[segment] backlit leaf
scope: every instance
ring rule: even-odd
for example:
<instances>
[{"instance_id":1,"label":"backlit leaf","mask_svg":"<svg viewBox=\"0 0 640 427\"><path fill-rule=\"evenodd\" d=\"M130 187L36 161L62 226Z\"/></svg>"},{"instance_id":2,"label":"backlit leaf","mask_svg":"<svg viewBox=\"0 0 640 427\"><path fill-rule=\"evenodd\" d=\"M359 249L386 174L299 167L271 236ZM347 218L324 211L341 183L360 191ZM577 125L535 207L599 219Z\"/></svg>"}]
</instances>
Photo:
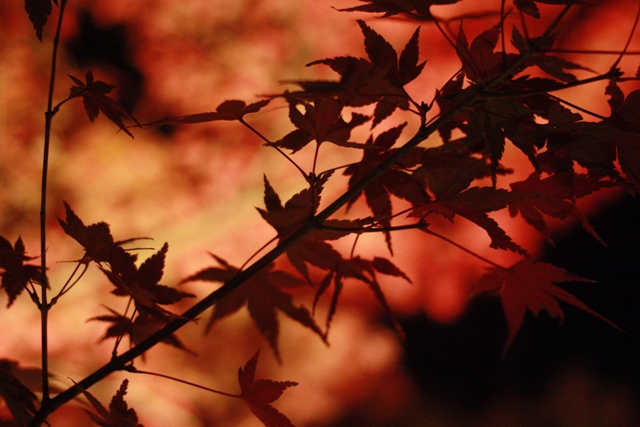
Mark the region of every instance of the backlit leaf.
<instances>
[{"instance_id":1,"label":"backlit leaf","mask_svg":"<svg viewBox=\"0 0 640 427\"><path fill-rule=\"evenodd\" d=\"M139 127L140 125L137 120L117 102L106 96L116 87L101 81L95 81L91 70L88 70L85 77L85 83L73 76L69 75L76 85L71 87L69 98L82 97L84 107L89 119L93 122L102 110L106 117L123 131L133 138L133 136L122 121L122 117L126 117L134 121Z\"/></svg>"},{"instance_id":2,"label":"backlit leaf","mask_svg":"<svg viewBox=\"0 0 640 427\"><path fill-rule=\"evenodd\" d=\"M561 301L574 306L600 319L618 329L614 324L587 306L573 295L555 284L571 281L588 282L592 281L568 272L561 268L542 262L534 262L526 258L507 269L499 268L494 268L483 276L472 291L472 295L486 292L491 293L496 293L500 296L508 326L508 335L504 350L505 353L511 345L522 325L527 311L537 317L543 309L552 317L564 321L564 313L559 303Z\"/></svg>"},{"instance_id":3,"label":"backlit leaf","mask_svg":"<svg viewBox=\"0 0 640 427\"><path fill-rule=\"evenodd\" d=\"M265 427L294 427L290 420L283 414L270 405L281 396L284 390L293 386L297 386L297 382L287 381L276 381L264 379L255 380L255 376L259 354L259 350L238 372L238 379L241 389L241 397L255 416L263 423Z\"/></svg>"},{"instance_id":4,"label":"backlit leaf","mask_svg":"<svg viewBox=\"0 0 640 427\"><path fill-rule=\"evenodd\" d=\"M41 42L43 29L52 11L52 2L57 5L57 0L25 0L25 9L33 26L36 31L36 35Z\"/></svg>"}]
</instances>

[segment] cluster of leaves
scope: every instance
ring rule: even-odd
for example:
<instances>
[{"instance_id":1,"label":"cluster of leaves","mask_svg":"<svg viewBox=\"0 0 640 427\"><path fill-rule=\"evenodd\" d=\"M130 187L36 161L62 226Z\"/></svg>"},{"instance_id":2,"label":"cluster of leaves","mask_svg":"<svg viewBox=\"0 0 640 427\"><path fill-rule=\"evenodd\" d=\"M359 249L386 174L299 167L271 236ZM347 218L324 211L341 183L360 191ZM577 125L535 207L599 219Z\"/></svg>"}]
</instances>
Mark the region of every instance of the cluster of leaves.
<instances>
[{"instance_id":1,"label":"cluster of leaves","mask_svg":"<svg viewBox=\"0 0 640 427\"><path fill-rule=\"evenodd\" d=\"M194 297L194 295L160 284L163 273L166 254L169 246L165 243L161 249L138 266L136 264L137 256L124 249L122 245L139 239L131 239L123 241L114 241L107 223L101 222L86 226L65 202L66 214L65 220L58 220L65 232L79 243L86 250L79 263L94 262L114 286L112 294L130 298L134 305L132 316L122 315L109 308L111 315L99 316L92 319L111 323L103 339L114 337L120 340L123 336L129 335L131 344L135 345L160 329L177 315L160 306L174 304L187 297ZM162 341L181 349L185 348L177 337L172 334Z\"/></svg>"},{"instance_id":2,"label":"cluster of leaves","mask_svg":"<svg viewBox=\"0 0 640 427\"><path fill-rule=\"evenodd\" d=\"M454 110L455 116L437 127L444 144L430 148L414 147L374 182L363 189L358 184L399 150L397 142L406 124L396 126L370 138L362 148L363 160L344 169L353 195L350 204L361 194L372 213L368 226L359 221L318 224L319 232L341 228L344 233L378 230L384 233L390 251L392 220L397 217L392 208L392 198L409 202L408 217L417 219L414 227L432 234L427 220L430 215L439 215L453 222L457 216L471 221L486 231L492 248L512 251L523 256L524 260L510 268L497 267L481 279L482 291L499 291L509 326L508 348L520 327L526 309L536 314L543 310L562 319L558 299L594 313L555 283L581 279L556 267L533 261L527 251L512 240L489 213L503 209L520 216L551 242L544 216L561 219L574 216L596 239L600 239L574 201L601 189L619 185L637 191L638 162L631 161L637 154L637 133L629 111L638 92L631 93L625 100L614 79L620 77L617 69L597 78L611 80L606 92L611 96L612 116L599 122L587 122L548 92L581 82L568 70L584 68L548 53L556 38L550 32L536 39L525 40L514 26L512 44L519 54L497 50L502 23L479 34L470 44L463 30L459 31L455 46L463 68L438 93L435 100L443 117ZM341 76L339 82L297 82L302 90L285 95L289 104L296 98L307 110L309 119L324 105L333 104L331 115L322 115L322 120L341 117L340 108L375 104L373 127L386 117L386 112L415 105L418 114L426 113L425 103L416 103L402 88L420 73L423 64L417 61L417 29L398 60L391 44L360 20L368 58L338 57L311 63L328 65ZM501 162L507 140L525 154L535 170L525 181L510 183L510 189L497 188L497 176L511 172ZM531 77L522 72L536 66L551 77ZM273 145L294 151L299 148L288 141L290 134ZM382 12L383 2L351 10ZM264 197L267 207L273 190L267 186ZM616 153L626 179L615 168ZM504 274L518 287L504 286ZM538 289L543 289L550 298L538 299ZM294 210L300 203L291 204L288 217L295 217ZM482 180L491 177L492 186L478 185ZM319 198L321 188L305 190ZM469 100L474 100L465 110L456 111ZM301 133L301 127L290 111L290 117ZM388 15L396 14L396 9L385 9ZM577 165L587 170L586 174L577 170ZM336 281L336 293L342 284ZM455 130L460 137L452 139ZM308 101L315 109L307 109ZM312 138L310 131L304 140Z\"/></svg>"},{"instance_id":3,"label":"cluster of leaves","mask_svg":"<svg viewBox=\"0 0 640 427\"><path fill-rule=\"evenodd\" d=\"M595 239L602 240L575 204L577 199L615 185L633 192L640 191L639 130L640 90L625 96L617 83L623 78L616 61L609 72L581 81L574 73L591 71L553 54L559 19L537 38L513 26L509 50L506 46L505 17L470 41L461 27L451 41L462 67L427 103L405 88L423 74L425 61L420 61L420 27L415 30L401 52L362 20L357 21L363 35L367 58L344 56L322 59L307 65L326 65L339 76L339 80L292 81L298 88L249 104L239 100L225 100L215 111L164 119L142 125L107 94L115 88L87 72L84 81L74 77L69 96L49 112L49 120L65 102L80 97L91 122L101 113L129 136L133 136L123 119L132 120L136 126L182 125L216 121L236 121L249 128L294 164L304 177L304 187L284 203L265 175L264 182L264 207L257 212L276 231L276 240L296 274L281 270L271 261L216 303L206 329L246 306L252 319L280 361L278 310L315 333L325 342L345 284L353 280L366 284L400 333L400 328L383 294L378 275L410 280L407 275L386 257L366 259L354 254L359 234L381 232L392 255L392 231L412 228L437 237L429 222L434 217L470 221L485 231L491 248L518 253L523 258L509 268L495 265L481 278L472 293L498 293L509 326L505 352L521 328L527 310L537 316L542 310L561 320L565 317L559 302L568 303L609 322L557 284L566 281L589 281L557 267L536 261L490 215L504 209L525 221L552 243L545 218L576 218ZM168 244L142 262L126 245L139 239L115 241L106 222L85 225L67 203L65 217L58 222L85 250L76 270L94 263L113 286L112 294L129 299L124 315L108 307L109 313L90 319L109 323L103 339L115 338L114 360L121 340L127 335L134 349L157 332L167 330L161 342L188 351L168 326L184 318L164 308L195 295L161 284ZM49 287L42 267L31 265L20 237L14 244L0 236L0 275L11 306L24 289L44 312L77 282L71 279L50 302L39 302L36 285ZM258 352L239 371L240 397L267 427L292 427L290 420L270 405L294 382L255 380ZM553 91L608 79L605 95L609 97L611 115L587 122L574 106L553 95ZM361 4L341 11L379 13L384 17L403 15L415 20L439 22L431 12L431 6L453 4L459 0L361 0ZM27 424L38 413L35 396L4 365L0 365L0 392L19 426ZM303 171L292 158L314 141L316 161L325 143L362 152L361 161L323 171ZM88 392L78 386L97 413L89 415L100 426L140 426L137 415L124 401L128 383L125 379L107 409ZM278 100L286 102L289 120L295 128L276 141L270 141L245 121L245 117ZM309 285L314 288L314 309L329 287L334 287L323 331L310 310L293 302L292 290ZM217 264L190 275L181 282L203 281L230 284L245 271L212 254ZM512 144L528 158L533 172L525 180L498 186L511 171L503 162L506 143ZM25 0L25 8L40 40L55 0ZM379 133L376 129L399 109L415 115L421 124L414 137L403 136L408 123L391 125ZM537 2L565 5L565 10L583 2L567 0L513 0L513 5L521 14L540 18ZM329 182L333 182L339 170L348 181L345 194L321 210L321 202ZM341 206L351 207L361 197L371 214L365 218L337 219L332 216ZM335 246L335 240L356 235L353 253L344 255ZM351 140L353 130L370 122L370 134L364 143ZM443 144L426 148L419 144L437 130ZM401 212L393 208L398 199L406 206Z\"/></svg>"}]
</instances>

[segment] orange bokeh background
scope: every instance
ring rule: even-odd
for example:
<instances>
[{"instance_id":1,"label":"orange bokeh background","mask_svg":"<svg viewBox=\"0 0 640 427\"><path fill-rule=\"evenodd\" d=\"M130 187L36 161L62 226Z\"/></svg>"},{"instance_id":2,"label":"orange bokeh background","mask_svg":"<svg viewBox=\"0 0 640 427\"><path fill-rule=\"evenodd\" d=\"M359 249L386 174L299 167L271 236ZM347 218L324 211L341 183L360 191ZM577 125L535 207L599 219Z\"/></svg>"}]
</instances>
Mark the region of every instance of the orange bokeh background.
<instances>
[{"instance_id":1,"label":"orange bokeh background","mask_svg":"<svg viewBox=\"0 0 640 427\"><path fill-rule=\"evenodd\" d=\"M399 19L379 20L370 15L341 13L331 7L352 7L356 2L333 0L188 0L68 0L56 84L56 100L65 99L72 83L67 74L82 78L89 67L97 78L118 86L114 96L129 104L140 122L212 110L225 99L240 99L254 103L259 95L283 92L284 80L334 78L326 67L303 68L310 61L341 55L365 56L362 35L354 19L363 18L400 51L418 24ZM207 250L239 266L275 234L261 218L253 207L263 205L263 173L284 200L304 187L304 182L289 163L243 126L228 121L180 127L167 132L134 129L133 141L101 116L91 125L78 101L66 104L54 120L50 170L48 256L53 287L65 282L81 252L79 246L61 232L54 215L64 215L63 200L87 223L107 221L116 240L149 235L158 250L166 240L170 245L163 283L169 285L213 263ZM365 411L381 425L393 425L402 413L403 425L463 425L457 415L422 396L402 365L403 347L369 290L363 284L347 282L329 335L330 347L292 321L280 316L283 364L279 366L245 310L218 323L207 336L202 335L206 319L179 332L180 338L198 357L164 346L152 349L138 366L233 393L237 392L236 372L259 348L263 349L258 369L259 377L296 381L301 385L289 390L274 404L298 426L352 425L343 419L353 411ZM31 256L37 254L41 150L54 16L47 25L43 44L37 41L20 0L4 0L0 5L0 234L13 242L21 234ZM394 262L412 279L413 284L389 278L382 285L388 301L398 316L425 315L443 324L456 321L467 305L467 291L488 265L443 241L413 231L394 233ZM123 310L123 302L109 294L110 284L98 271L91 271L50 313L50 365L60 388L79 380L109 360L113 341L98 342L106 326L85 320L107 312L100 304ZM256 426L260 424L240 402L154 377L131 377L128 399L146 426ZM571 49L622 49L631 29L635 1L610 1L601 10L571 13L559 43ZM4 292L0 297L0 358L19 360L24 366L39 366L39 313L24 295L7 311ZM428 60L424 74L407 89L426 103L460 66L454 51L431 22L421 23L421 57ZM507 266L518 259L512 254L491 250L486 232L459 219L454 225L442 221L431 224L441 233L482 256ZM291 130L284 103L275 102L247 120L267 137L276 140ZM544 241L533 229L500 211L493 216L516 242L538 255ZM603 83L562 93L562 97L597 113L608 115ZM433 10L443 18L499 9L500 1L466 2ZM323 168L358 161L360 153L323 146L321 153ZM87 415L74 403L52 416L52 425L87 425ZM523 154L510 147L505 154L505 164L519 168L511 180L523 180L532 170ZM604 73L616 56L570 54L567 58ZM356 251L366 257L388 255L381 236L362 237ZM90 391L107 403L125 375L115 374ZM469 38L496 22L495 16L463 22ZM618 194L610 191L579 205L590 215ZM478 426L507 418L502 403L476 421ZM596 389L597 381L574 370L565 375ZM210 283L192 283L187 289L201 297L213 289ZM324 296L317 311L318 323L323 325L330 298ZM637 57L627 57L620 64L625 72L635 74ZM294 159L304 167L310 166L312 151L305 150ZM311 307L313 292L301 292L295 302ZM548 21L528 21L529 32L539 31ZM324 202L344 189L338 185L329 188ZM413 118L400 114L380 128ZM352 139L368 137L364 128L355 132ZM560 400L573 392L556 387ZM554 233L570 225L551 222ZM543 11L558 12L558 6L540 6ZM353 241L338 243L348 253ZM189 307L189 300L174 308L178 312ZM96 40L85 41L90 28ZM640 48L635 36L630 51ZM456 32L459 21L451 21L450 28ZM405 136L418 125L411 121ZM439 144L434 136L426 144Z\"/></svg>"}]
</instances>

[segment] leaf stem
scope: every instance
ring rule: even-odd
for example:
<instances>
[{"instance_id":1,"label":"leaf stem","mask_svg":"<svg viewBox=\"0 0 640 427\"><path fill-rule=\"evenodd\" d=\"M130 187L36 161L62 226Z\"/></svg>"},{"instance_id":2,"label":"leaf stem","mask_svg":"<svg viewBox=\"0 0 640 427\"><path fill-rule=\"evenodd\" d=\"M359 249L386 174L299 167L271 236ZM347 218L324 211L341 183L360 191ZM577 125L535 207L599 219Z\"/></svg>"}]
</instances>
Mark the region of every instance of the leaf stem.
<instances>
[{"instance_id":1,"label":"leaf stem","mask_svg":"<svg viewBox=\"0 0 640 427\"><path fill-rule=\"evenodd\" d=\"M250 130L264 141L265 141L267 146L274 148L292 164L303 176L308 181L308 176L300 166L283 151L253 127L243 120L243 117L237 120Z\"/></svg>"},{"instance_id":2,"label":"leaf stem","mask_svg":"<svg viewBox=\"0 0 640 427\"><path fill-rule=\"evenodd\" d=\"M438 238L452 245L474 257L499 269L506 270L508 269L478 254L465 247L446 237L440 234L425 228L421 230L427 234L428 234Z\"/></svg>"},{"instance_id":3,"label":"leaf stem","mask_svg":"<svg viewBox=\"0 0 640 427\"><path fill-rule=\"evenodd\" d=\"M50 302L50 307L56 304L58 299L68 292L74 286L79 282L84 275L88 269L88 264L86 263L78 262L72 273L56 296L52 298ZM84 268L78 277L73 280L80 267L82 264Z\"/></svg>"},{"instance_id":4,"label":"leaf stem","mask_svg":"<svg viewBox=\"0 0 640 427\"><path fill-rule=\"evenodd\" d=\"M177 382L184 384L210 392L228 397L237 398L241 398L241 395L232 394L204 386L188 381L162 374L148 371L140 370L132 366L129 366L124 369L125 370L132 373L142 374L159 377Z\"/></svg>"}]
</instances>

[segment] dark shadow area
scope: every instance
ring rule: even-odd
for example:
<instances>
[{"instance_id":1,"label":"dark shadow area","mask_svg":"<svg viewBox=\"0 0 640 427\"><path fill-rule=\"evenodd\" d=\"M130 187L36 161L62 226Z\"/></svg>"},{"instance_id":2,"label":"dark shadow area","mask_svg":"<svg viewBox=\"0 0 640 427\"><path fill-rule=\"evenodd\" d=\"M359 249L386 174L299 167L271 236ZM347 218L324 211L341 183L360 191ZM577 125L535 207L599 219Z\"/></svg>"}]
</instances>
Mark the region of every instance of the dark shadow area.
<instances>
[{"instance_id":1,"label":"dark shadow area","mask_svg":"<svg viewBox=\"0 0 640 427\"><path fill-rule=\"evenodd\" d=\"M106 82L117 86L118 102L130 111L134 110L139 101L144 89L144 79L142 74L132 61L131 46L131 35L127 27L121 24L106 26L99 26L89 11L80 11L78 18L78 33L63 46L66 50L73 64L80 68L102 68L106 71L114 74L118 81Z\"/></svg>"},{"instance_id":2,"label":"dark shadow area","mask_svg":"<svg viewBox=\"0 0 640 427\"><path fill-rule=\"evenodd\" d=\"M500 398L517 396L530 401L549 391L549 383L572 367L578 366L604 383L619 386L631 392L640 406L640 350L638 345L640 326L640 199L628 197L612 206L590 222L608 245L604 247L580 227L556 238L556 247L547 247L543 260L599 283L572 282L561 285L626 332L619 332L604 322L574 307L561 303L565 313L565 323L561 325L543 312L536 320L529 312L520 332L504 359L500 358L507 331L501 305L497 298L485 296L474 299L465 314L455 324L445 325L432 322L425 317L409 318L402 321L407 335L405 365L423 393L437 399L464 413L480 411L490 402Z\"/></svg>"}]
</instances>

